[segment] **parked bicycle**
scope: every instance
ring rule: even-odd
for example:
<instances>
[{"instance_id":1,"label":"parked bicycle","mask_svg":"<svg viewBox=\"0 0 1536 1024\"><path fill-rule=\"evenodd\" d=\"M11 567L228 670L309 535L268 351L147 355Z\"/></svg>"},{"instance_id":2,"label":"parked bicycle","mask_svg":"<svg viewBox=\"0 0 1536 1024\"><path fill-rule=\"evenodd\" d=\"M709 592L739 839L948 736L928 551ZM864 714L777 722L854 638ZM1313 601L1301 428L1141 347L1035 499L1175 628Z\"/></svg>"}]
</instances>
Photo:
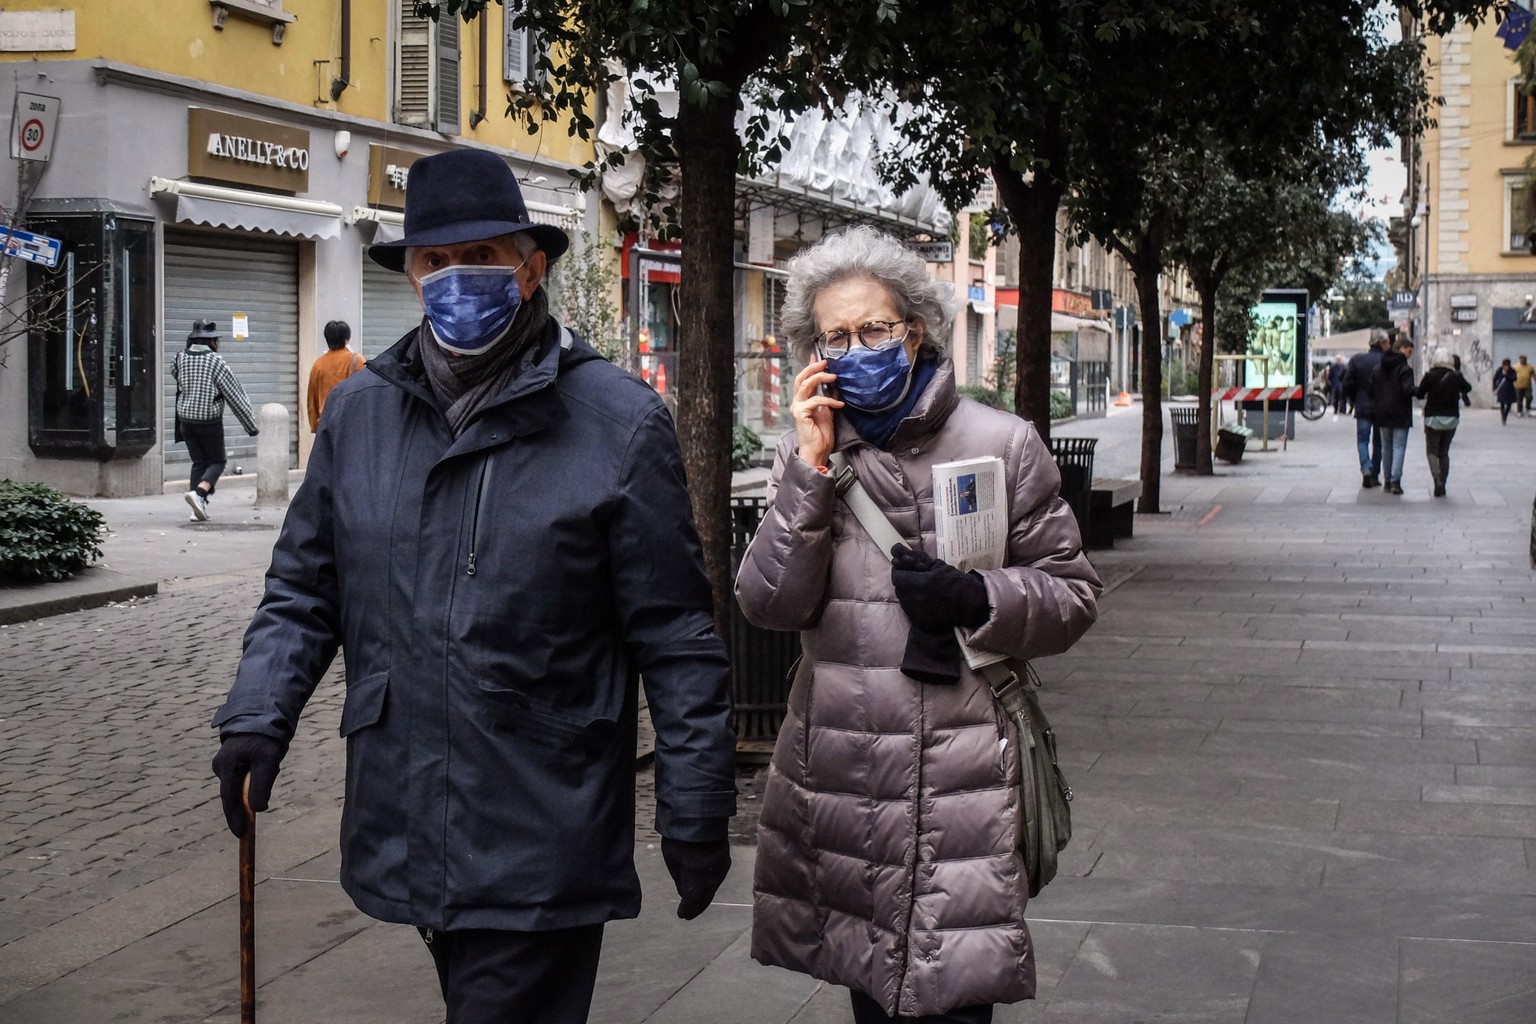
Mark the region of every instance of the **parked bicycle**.
<instances>
[{"instance_id":1,"label":"parked bicycle","mask_svg":"<svg viewBox=\"0 0 1536 1024\"><path fill-rule=\"evenodd\" d=\"M1302 414L1305 419L1313 421L1320 419L1328 409L1330 405L1329 398L1322 393L1309 387L1304 394L1302 410Z\"/></svg>"}]
</instances>

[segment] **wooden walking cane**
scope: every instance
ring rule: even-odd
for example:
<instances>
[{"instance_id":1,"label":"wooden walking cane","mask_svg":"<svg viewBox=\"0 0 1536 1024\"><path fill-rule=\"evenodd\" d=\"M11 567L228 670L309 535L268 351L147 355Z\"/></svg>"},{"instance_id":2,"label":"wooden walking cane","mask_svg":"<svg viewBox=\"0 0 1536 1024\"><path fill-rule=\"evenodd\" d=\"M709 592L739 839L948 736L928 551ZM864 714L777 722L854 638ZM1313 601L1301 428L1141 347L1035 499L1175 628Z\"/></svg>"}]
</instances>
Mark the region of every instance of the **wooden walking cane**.
<instances>
[{"instance_id":1,"label":"wooden walking cane","mask_svg":"<svg viewBox=\"0 0 1536 1024\"><path fill-rule=\"evenodd\" d=\"M242 797L248 825L239 841L240 981L240 1024L255 1024L255 918L254 907L256 818L250 804L250 776L246 775Z\"/></svg>"}]
</instances>

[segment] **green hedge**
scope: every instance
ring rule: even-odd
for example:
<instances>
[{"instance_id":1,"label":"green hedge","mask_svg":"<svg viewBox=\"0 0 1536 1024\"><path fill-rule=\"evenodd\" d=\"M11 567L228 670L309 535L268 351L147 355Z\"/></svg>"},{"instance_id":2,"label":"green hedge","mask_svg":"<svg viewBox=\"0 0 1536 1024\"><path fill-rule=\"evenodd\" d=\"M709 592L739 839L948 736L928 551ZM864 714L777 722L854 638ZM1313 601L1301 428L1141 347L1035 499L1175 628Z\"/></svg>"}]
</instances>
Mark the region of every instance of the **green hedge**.
<instances>
[{"instance_id":1,"label":"green hedge","mask_svg":"<svg viewBox=\"0 0 1536 1024\"><path fill-rule=\"evenodd\" d=\"M105 521L98 511L70 499L55 489L42 484L6 481L0 481L0 581L15 582L56 581L66 579L85 568L102 554L100 546L105 530Z\"/></svg>"},{"instance_id":2,"label":"green hedge","mask_svg":"<svg viewBox=\"0 0 1536 1024\"><path fill-rule=\"evenodd\" d=\"M740 471L749 468L753 460L759 456L762 448L762 441L759 435L749 427L739 424L734 427L732 438L732 471Z\"/></svg>"},{"instance_id":3,"label":"green hedge","mask_svg":"<svg viewBox=\"0 0 1536 1024\"><path fill-rule=\"evenodd\" d=\"M1052 419L1061 419L1075 414L1075 409L1072 402L1070 394L1067 390L1053 388L1050 394L1050 415Z\"/></svg>"}]
</instances>

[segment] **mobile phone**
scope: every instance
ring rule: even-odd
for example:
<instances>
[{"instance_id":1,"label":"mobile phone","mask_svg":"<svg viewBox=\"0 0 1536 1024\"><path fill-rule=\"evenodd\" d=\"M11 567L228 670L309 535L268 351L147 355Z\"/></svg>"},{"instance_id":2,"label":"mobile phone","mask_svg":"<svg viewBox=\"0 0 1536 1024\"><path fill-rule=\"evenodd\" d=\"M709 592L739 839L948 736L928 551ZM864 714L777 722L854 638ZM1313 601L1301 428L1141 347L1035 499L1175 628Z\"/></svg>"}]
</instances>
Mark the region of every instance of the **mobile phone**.
<instances>
[{"instance_id":1,"label":"mobile phone","mask_svg":"<svg viewBox=\"0 0 1536 1024\"><path fill-rule=\"evenodd\" d=\"M833 385L824 383L817 386L817 393L822 396L835 399L836 397Z\"/></svg>"}]
</instances>

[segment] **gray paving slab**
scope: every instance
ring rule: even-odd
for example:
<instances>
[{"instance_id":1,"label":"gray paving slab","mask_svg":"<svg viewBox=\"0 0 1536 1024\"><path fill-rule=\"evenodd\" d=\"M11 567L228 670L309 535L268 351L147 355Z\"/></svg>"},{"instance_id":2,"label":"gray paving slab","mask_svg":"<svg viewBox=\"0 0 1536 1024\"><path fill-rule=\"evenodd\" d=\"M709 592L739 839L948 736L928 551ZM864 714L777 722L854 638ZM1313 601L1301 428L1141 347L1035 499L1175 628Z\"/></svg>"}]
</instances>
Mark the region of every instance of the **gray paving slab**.
<instances>
[{"instance_id":1,"label":"gray paving slab","mask_svg":"<svg viewBox=\"0 0 1536 1024\"><path fill-rule=\"evenodd\" d=\"M1325 1021L1329 1024L1370 1024L1394 1020L1397 1011L1399 968L1395 941L1379 938L1364 941L1358 936L1314 935L1271 935L1266 942L1244 1024L1294 1024L1299 1021Z\"/></svg>"},{"instance_id":2,"label":"gray paving slab","mask_svg":"<svg viewBox=\"0 0 1536 1024\"><path fill-rule=\"evenodd\" d=\"M1399 1021L1403 1024L1500 1024L1536 1020L1536 946L1527 944L1421 939L1405 939L1401 945L1400 996Z\"/></svg>"},{"instance_id":3,"label":"gray paving slab","mask_svg":"<svg viewBox=\"0 0 1536 1024\"><path fill-rule=\"evenodd\" d=\"M1064 975L1030 1020L1114 1023L1151 1019L1189 1024L1243 1024L1266 937L1263 933L1227 930L1094 923L1082 941Z\"/></svg>"}]
</instances>

